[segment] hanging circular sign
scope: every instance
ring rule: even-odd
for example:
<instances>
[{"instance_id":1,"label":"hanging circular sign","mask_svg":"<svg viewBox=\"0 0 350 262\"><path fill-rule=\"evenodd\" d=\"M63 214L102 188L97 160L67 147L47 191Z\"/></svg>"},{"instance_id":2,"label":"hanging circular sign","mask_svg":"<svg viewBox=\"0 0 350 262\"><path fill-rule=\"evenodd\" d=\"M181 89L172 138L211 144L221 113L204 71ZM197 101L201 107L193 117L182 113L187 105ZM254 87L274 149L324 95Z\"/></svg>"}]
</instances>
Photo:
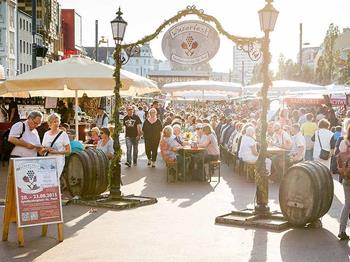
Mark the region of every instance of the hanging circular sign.
<instances>
[{"instance_id":1,"label":"hanging circular sign","mask_svg":"<svg viewBox=\"0 0 350 262\"><path fill-rule=\"evenodd\" d=\"M167 31L164 35L162 41L162 49L164 54L168 60L184 65L198 65L207 62L215 56L220 46L220 39L217 31L210 25L198 20L188 20L176 24L169 29Z\"/></svg>"}]
</instances>

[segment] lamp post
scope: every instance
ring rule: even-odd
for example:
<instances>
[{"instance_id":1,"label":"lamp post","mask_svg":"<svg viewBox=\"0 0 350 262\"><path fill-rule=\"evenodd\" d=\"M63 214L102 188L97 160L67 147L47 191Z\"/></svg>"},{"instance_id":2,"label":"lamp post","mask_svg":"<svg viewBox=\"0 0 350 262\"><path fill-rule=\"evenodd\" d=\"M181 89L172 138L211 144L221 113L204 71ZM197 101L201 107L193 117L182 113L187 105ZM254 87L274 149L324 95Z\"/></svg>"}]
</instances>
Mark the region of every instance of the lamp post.
<instances>
[{"instance_id":1,"label":"lamp post","mask_svg":"<svg viewBox=\"0 0 350 262\"><path fill-rule=\"evenodd\" d=\"M113 135L114 145L113 145L115 153L110 166L110 198L115 199L121 199L121 192L120 188L121 180L121 166L120 164L122 151L121 150L119 138L119 134L122 128L119 119L119 109L121 105L120 88L122 87L120 75L120 70L122 66L123 62L123 58L121 56L121 43L123 40L127 24L128 23L121 18L122 13L119 7L117 14L116 12L117 16L111 23L113 38L116 44L114 55L115 65L115 71L114 75L116 84L114 89L115 99L115 106L113 116L115 124L115 127Z\"/></svg>"},{"instance_id":2,"label":"lamp post","mask_svg":"<svg viewBox=\"0 0 350 262\"><path fill-rule=\"evenodd\" d=\"M259 11L260 26L262 31L264 32L264 37L262 45L263 59L262 67L263 81L263 86L261 91L262 101L262 111L260 119L261 121L261 129L260 136L261 148L259 154L257 163L256 186L256 198L255 213L269 213L268 200L268 174L265 163L267 150L266 134L267 130L267 111L269 102L267 96L268 90L271 85L271 80L269 74L269 65L271 56L269 50L269 33L274 30L275 25L279 12L274 8L272 4L272 0L266 0L266 4L264 8Z\"/></svg>"}]
</instances>

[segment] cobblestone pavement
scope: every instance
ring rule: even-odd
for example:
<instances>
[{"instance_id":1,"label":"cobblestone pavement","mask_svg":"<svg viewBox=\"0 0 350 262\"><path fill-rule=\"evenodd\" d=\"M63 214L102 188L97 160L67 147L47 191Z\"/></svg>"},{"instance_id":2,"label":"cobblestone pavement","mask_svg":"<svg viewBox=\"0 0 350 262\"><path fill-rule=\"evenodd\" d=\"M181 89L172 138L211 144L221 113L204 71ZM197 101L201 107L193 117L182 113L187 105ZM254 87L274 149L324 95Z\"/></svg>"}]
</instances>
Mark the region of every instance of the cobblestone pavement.
<instances>
[{"instance_id":1,"label":"cobblestone pavement","mask_svg":"<svg viewBox=\"0 0 350 262\"><path fill-rule=\"evenodd\" d=\"M255 185L234 174L226 165L222 165L222 179L220 183L187 182L167 183L164 166L159 159L156 168L146 167L146 160L142 144L140 145L141 157L137 167L122 167L123 193L154 197L158 198L158 204L124 211L114 211L98 208L96 213L89 213L89 208L71 205L64 207L65 231L65 241L59 244L56 240L56 227L49 226L48 237L40 237L40 227L25 228L25 248L17 248L14 225L11 226L9 242L0 242L0 261L115 261L162 261L211 261L283 261L288 262L311 261L325 261L340 262L349 261L350 248L347 241L341 242L337 240L339 216L344 199L341 185L335 181L335 195L331 209L322 219L323 229L292 229L279 233L258 229L216 225L215 217L232 211L254 206ZM278 209L278 184L271 184L270 189L270 205L272 209ZM0 175L0 198L3 198L6 169L2 167ZM3 218L3 207L0 207L0 217Z\"/></svg>"}]
</instances>

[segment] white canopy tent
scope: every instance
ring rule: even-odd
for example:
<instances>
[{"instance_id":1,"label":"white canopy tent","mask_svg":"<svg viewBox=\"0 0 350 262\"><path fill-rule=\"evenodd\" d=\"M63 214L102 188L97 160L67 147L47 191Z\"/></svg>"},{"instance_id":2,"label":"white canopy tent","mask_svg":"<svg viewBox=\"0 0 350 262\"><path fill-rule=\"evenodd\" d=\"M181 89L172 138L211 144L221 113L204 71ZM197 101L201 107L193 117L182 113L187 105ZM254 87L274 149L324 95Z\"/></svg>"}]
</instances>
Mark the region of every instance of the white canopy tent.
<instances>
[{"instance_id":1,"label":"white canopy tent","mask_svg":"<svg viewBox=\"0 0 350 262\"><path fill-rule=\"evenodd\" d=\"M0 95L7 96L11 95L16 96L30 96L61 97L75 97L75 108L78 108L78 97L82 97L84 93L91 97L112 96L115 85L115 80L113 76L114 72L114 67L94 61L91 59L78 56L75 56L68 59L44 65L5 81L0 84ZM160 91L155 82L127 71L121 69L121 83L122 81L121 95L142 95L147 93L158 92ZM76 128L78 134L78 113L76 109L75 116Z\"/></svg>"},{"instance_id":2,"label":"white canopy tent","mask_svg":"<svg viewBox=\"0 0 350 262\"><path fill-rule=\"evenodd\" d=\"M276 81L272 81L272 86L270 90L269 88L269 93L273 93L273 92L281 94L297 92L302 92L306 91L308 92L313 91L317 92L326 90L326 87L309 83L295 81L285 80L274 80ZM255 93L260 91L263 84L264 83L260 83L256 84L247 86L244 87L244 93Z\"/></svg>"},{"instance_id":3,"label":"white canopy tent","mask_svg":"<svg viewBox=\"0 0 350 262\"><path fill-rule=\"evenodd\" d=\"M240 93L242 90L242 85L238 83L226 82L215 81L209 80L199 80L199 81L177 82L166 84L162 87L162 91L169 93L173 93L181 91L200 91L204 92L211 91L215 92L219 91L228 92L233 92Z\"/></svg>"},{"instance_id":4,"label":"white canopy tent","mask_svg":"<svg viewBox=\"0 0 350 262\"><path fill-rule=\"evenodd\" d=\"M212 91L203 93L204 92L198 92L192 91L194 92L182 92L182 94L178 94L174 98L178 98L178 100L184 99L182 100L199 101L221 101L231 99L229 98L233 96L227 94L215 92ZM170 100L172 99L171 95L170 97L169 96Z\"/></svg>"}]
</instances>

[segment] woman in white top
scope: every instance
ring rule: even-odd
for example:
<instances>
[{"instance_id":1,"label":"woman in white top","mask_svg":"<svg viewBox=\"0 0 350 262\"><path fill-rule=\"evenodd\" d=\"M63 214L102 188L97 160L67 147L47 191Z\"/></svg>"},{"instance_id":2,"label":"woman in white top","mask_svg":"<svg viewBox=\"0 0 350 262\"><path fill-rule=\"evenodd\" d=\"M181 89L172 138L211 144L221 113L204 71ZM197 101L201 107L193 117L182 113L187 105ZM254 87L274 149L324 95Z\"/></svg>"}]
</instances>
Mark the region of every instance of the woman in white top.
<instances>
[{"instance_id":1,"label":"woman in white top","mask_svg":"<svg viewBox=\"0 0 350 262\"><path fill-rule=\"evenodd\" d=\"M47 152L49 156L55 156L57 160L57 168L58 176L61 176L65 163L65 155L71 153L70 142L69 138L66 132L59 129L60 121L60 117L56 113L49 115L48 122L50 130L46 131L44 135L42 144L45 148L41 151L41 155Z\"/></svg>"},{"instance_id":2,"label":"woman in white top","mask_svg":"<svg viewBox=\"0 0 350 262\"><path fill-rule=\"evenodd\" d=\"M315 161L318 161L326 166L330 169L331 157L333 153L335 146L336 142L334 138L334 134L329 130L330 125L329 121L325 119L321 119L318 123L318 129L310 140L315 141L314 146L313 153L313 157ZM321 159L320 157L321 147L325 150L330 152L328 160Z\"/></svg>"},{"instance_id":3,"label":"woman in white top","mask_svg":"<svg viewBox=\"0 0 350 262\"><path fill-rule=\"evenodd\" d=\"M113 141L111 137L110 139L110 132L108 128L101 128L100 131L101 138L99 142L98 143L96 148L101 150L105 153L109 160L110 160L113 158L114 152Z\"/></svg>"},{"instance_id":4,"label":"woman in white top","mask_svg":"<svg viewBox=\"0 0 350 262\"><path fill-rule=\"evenodd\" d=\"M255 137L255 128L251 126L250 126L246 128L245 135L242 136L242 138L239 152L238 153L239 157L245 162L251 163L255 163L257 161L259 153L258 152L257 147L257 143L254 137ZM266 168L269 174L271 174L271 159L266 158Z\"/></svg>"}]
</instances>

